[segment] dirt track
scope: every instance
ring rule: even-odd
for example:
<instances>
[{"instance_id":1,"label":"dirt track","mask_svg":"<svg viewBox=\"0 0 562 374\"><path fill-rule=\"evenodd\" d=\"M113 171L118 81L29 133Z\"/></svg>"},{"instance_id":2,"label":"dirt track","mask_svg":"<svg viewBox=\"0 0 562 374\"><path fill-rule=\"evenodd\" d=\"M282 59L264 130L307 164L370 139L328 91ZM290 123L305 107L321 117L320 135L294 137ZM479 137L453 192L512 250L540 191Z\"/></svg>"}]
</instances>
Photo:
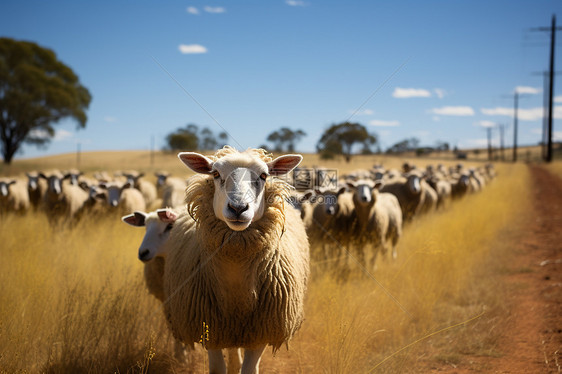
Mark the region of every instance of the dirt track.
<instances>
[{"instance_id":1,"label":"dirt track","mask_svg":"<svg viewBox=\"0 0 562 374\"><path fill-rule=\"evenodd\" d=\"M500 281L505 282L508 293L506 303L512 307L506 317L507 322L503 323L498 346L499 357L484 357L466 356L457 367L433 367L431 372L466 373L562 373L562 180L539 166L531 165L530 170L533 185L530 197L532 201L532 208L517 227L508 228L507 237L505 244L511 248L510 253L512 257L506 260L506 270ZM513 203L517 204L517 199L526 197L513 196Z\"/></svg>"}]
</instances>

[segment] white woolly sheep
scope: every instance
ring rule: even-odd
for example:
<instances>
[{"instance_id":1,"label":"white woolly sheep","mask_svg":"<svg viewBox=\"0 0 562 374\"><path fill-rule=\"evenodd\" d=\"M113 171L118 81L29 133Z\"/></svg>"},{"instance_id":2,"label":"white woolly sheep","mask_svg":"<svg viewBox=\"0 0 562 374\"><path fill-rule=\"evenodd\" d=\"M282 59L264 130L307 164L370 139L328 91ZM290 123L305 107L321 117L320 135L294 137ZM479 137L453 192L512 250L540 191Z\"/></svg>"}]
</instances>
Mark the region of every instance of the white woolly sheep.
<instances>
[{"instance_id":1,"label":"white woolly sheep","mask_svg":"<svg viewBox=\"0 0 562 374\"><path fill-rule=\"evenodd\" d=\"M0 179L0 214L6 212L10 212L25 213L28 209L30 204L29 201L29 197L26 184L23 180L6 178Z\"/></svg>"},{"instance_id":2,"label":"white woolly sheep","mask_svg":"<svg viewBox=\"0 0 562 374\"><path fill-rule=\"evenodd\" d=\"M63 176L60 172L55 171L48 173L39 173L40 177L47 180L47 190L43 198L45 211L50 218L55 219L51 222L56 223L56 219L65 218L73 218L79 212L83 205L88 199L88 193L84 191L78 186L72 185L68 183L63 184L63 180L68 179L70 176Z\"/></svg>"},{"instance_id":3,"label":"white woolly sheep","mask_svg":"<svg viewBox=\"0 0 562 374\"><path fill-rule=\"evenodd\" d=\"M410 174L405 177L397 177L387 180L380 191L390 193L396 196L399 202L402 211L403 221L404 223L411 222L414 216L418 213L420 208L424 203L422 191L421 180L419 176L414 174Z\"/></svg>"},{"instance_id":4,"label":"white woolly sheep","mask_svg":"<svg viewBox=\"0 0 562 374\"><path fill-rule=\"evenodd\" d=\"M156 186L152 183L144 179L140 179L146 174L135 171L126 171L128 172L123 172L123 176L127 178L127 182L128 182L141 192L145 201L147 207L151 207L157 198L157 191Z\"/></svg>"},{"instance_id":5,"label":"white woolly sheep","mask_svg":"<svg viewBox=\"0 0 562 374\"><path fill-rule=\"evenodd\" d=\"M141 192L138 190L132 187L131 183L125 183L114 181L112 182L103 182L99 184L99 187L106 191L107 195L107 203L111 208L115 208L119 207L120 212L142 211L146 210L146 204Z\"/></svg>"},{"instance_id":6,"label":"white woolly sheep","mask_svg":"<svg viewBox=\"0 0 562 374\"><path fill-rule=\"evenodd\" d=\"M144 264L144 278L148 291L161 302L164 303L166 298L164 292L163 280L165 267L166 252L166 248L165 244L169 238L169 234L175 222L180 214L186 215L187 212L178 214L171 209L166 208L147 213L137 211L132 214L122 217L123 222L136 227L145 227L146 231L138 251L138 257ZM241 358L238 351L236 349L228 351L229 367L239 370L241 365ZM177 340L175 342L175 355L178 360L185 359L185 352L183 344ZM189 225L189 218L186 218L187 228ZM191 220L191 225L194 225L195 221Z\"/></svg>"},{"instance_id":7,"label":"white woolly sheep","mask_svg":"<svg viewBox=\"0 0 562 374\"><path fill-rule=\"evenodd\" d=\"M393 194L378 192L382 185L382 181L375 181L362 179L355 182L348 180L348 185L353 192L353 202L357 216L357 220L359 229L356 235L366 239L366 244L371 244L374 251L370 265L373 270L379 248L385 254L388 249L388 242L390 241L392 249L392 258L397 258L396 246L402 234L402 212L397 198Z\"/></svg>"},{"instance_id":8,"label":"white woolly sheep","mask_svg":"<svg viewBox=\"0 0 562 374\"><path fill-rule=\"evenodd\" d=\"M43 201L43 197L47 190L47 184L44 179L40 178L39 173L35 172L25 173L28 178L28 182L27 186L30 204L34 209L38 209Z\"/></svg>"},{"instance_id":9,"label":"white woolly sheep","mask_svg":"<svg viewBox=\"0 0 562 374\"><path fill-rule=\"evenodd\" d=\"M309 246L303 222L299 217L299 212L286 202L291 186L275 177L290 172L303 158L299 155L284 155L273 160L263 149L250 149L241 153L226 145L209 158L196 153L185 152L178 155L185 165L200 174L192 178L186 191L187 210L197 223L195 227L186 228L186 218L177 220L171 232L164 276L164 287L169 299L165 306L170 327L175 336L187 344L199 343L203 325L208 328L206 346L209 350L209 367L211 373L226 373L226 368L220 349L230 347L243 347L245 351L241 374L257 373L261 356L268 343L276 351L281 345L288 342L300 327L303 320L303 308L309 270Z\"/></svg>"},{"instance_id":10,"label":"white woolly sheep","mask_svg":"<svg viewBox=\"0 0 562 374\"><path fill-rule=\"evenodd\" d=\"M313 209L311 223L306 227L312 244L311 255L314 260L324 262L333 260L336 270L339 266L342 259L346 265L349 257L346 254L352 251L357 238L354 234L356 227L356 214L353 203L353 194L347 191L346 185L339 185L337 189L327 188L320 188L315 191L315 199L316 203Z\"/></svg>"},{"instance_id":11,"label":"white woolly sheep","mask_svg":"<svg viewBox=\"0 0 562 374\"><path fill-rule=\"evenodd\" d=\"M185 180L175 177L171 177L169 173L165 172L154 173L157 178L157 190L159 195L162 199L162 207L170 207L177 208L181 207L184 203L184 195L187 185Z\"/></svg>"}]
</instances>

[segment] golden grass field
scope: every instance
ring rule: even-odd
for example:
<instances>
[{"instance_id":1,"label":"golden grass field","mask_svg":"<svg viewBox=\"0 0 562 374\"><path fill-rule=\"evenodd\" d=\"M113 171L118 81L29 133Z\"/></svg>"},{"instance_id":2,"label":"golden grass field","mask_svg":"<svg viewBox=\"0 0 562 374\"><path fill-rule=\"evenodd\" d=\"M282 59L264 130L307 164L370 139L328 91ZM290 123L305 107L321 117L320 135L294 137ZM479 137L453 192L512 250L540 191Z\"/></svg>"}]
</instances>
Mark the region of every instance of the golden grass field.
<instances>
[{"instance_id":1,"label":"golden grass field","mask_svg":"<svg viewBox=\"0 0 562 374\"><path fill-rule=\"evenodd\" d=\"M496 282L497 273L502 271L509 248L502 244L502 233L506 226L515 225L528 208L529 201L520 198L514 205L512 196L524 196L530 182L527 168L522 164L497 165L499 177L483 191L455 203L446 210L420 219L406 227L398 248L398 260L379 259L377 271L367 274L357 267L347 282L339 282L320 272L314 263L306 304L306 320L287 351L283 348L273 357L269 349L263 354L261 369L267 373L386 373L422 372L433 362L455 364L464 355L474 354L494 357L502 354L497 348L497 327L502 324L509 305L503 289ZM206 372L205 354L200 347L188 355L192 363L177 363L173 357L173 340L167 330L160 305L145 289L141 264L136 253L145 231L123 224L117 216L100 219L85 218L72 228L52 229L43 213L29 213L24 216L0 216L1 256L0 271L0 373L26 372L69 373L89 372L93 373ZM174 155L157 154L154 166L150 166L148 152L130 152L82 154L81 168L88 172L98 169L138 169L148 172L163 169L179 175L189 175ZM306 155L303 164L338 168L341 173L382 162L388 167L399 167L406 159L368 156L354 158L350 165L339 161L321 162L313 155ZM40 159L19 161L3 173L17 174L27 170L76 167L75 160L67 155ZM422 167L427 161L409 159Z\"/></svg>"}]
</instances>

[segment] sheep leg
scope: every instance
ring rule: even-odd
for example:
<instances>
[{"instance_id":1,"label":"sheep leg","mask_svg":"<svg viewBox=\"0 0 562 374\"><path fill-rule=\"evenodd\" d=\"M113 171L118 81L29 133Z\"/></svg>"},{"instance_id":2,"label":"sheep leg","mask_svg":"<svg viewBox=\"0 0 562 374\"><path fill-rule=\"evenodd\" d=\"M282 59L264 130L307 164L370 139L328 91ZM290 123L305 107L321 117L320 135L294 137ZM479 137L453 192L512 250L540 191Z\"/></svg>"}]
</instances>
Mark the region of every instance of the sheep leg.
<instances>
[{"instance_id":1,"label":"sheep leg","mask_svg":"<svg viewBox=\"0 0 562 374\"><path fill-rule=\"evenodd\" d=\"M227 360L228 364L227 369L227 374L238 374L240 371L242 363L242 358L240 349L230 348L228 349L227 350Z\"/></svg>"},{"instance_id":2,"label":"sheep leg","mask_svg":"<svg viewBox=\"0 0 562 374\"><path fill-rule=\"evenodd\" d=\"M244 356L244 360L242 366L241 374L259 374L259 364L262 354L266 347L266 344L255 349L245 349Z\"/></svg>"},{"instance_id":3,"label":"sheep leg","mask_svg":"<svg viewBox=\"0 0 562 374\"><path fill-rule=\"evenodd\" d=\"M226 366L222 352L223 351L219 349L214 350L208 350L209 366L209 374L226 374Z\"/></svg>"}]
</instances>

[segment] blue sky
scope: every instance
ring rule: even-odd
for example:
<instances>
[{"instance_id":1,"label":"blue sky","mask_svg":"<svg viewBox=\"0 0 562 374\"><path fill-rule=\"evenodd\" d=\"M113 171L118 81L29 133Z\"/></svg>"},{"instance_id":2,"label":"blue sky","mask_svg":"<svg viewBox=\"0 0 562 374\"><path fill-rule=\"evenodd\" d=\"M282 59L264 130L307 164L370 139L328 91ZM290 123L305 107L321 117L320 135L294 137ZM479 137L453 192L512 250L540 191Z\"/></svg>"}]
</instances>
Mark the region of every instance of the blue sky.
<instances>
[{"instance_id":1,"label":"blue sky","mask_svg":"<svg viewBox=\"0 0 562 374\"><path fill-rule=\"evenodd\" d=\"M86 129L77 131L74 123L66 120L57 125L57 135L47 149L25 146L19 158L75 151L79 142L83 150L149 149L152 136L158 149L163 146L166 134L188 123L209 127L216 132L226 129L232 136L229 142L240 149L264 144L269 133L283 126L303 129L308 135L297 145L300 151L313 151L322 131L331 124L348 120L361 123L378 136L383 149L405 138L418 137L423 145L433 145L439 140L461 147L485 146L485 126L507 124L507 144L511 145L513 93L517 86L525 93L520 101L520 144L536 144L541 136L543 79L533 73L547 69L549 41L548 33L528 31L533 27L549 25L552 14L557 14L562 25L562 1L533 1L325 1L314 0L244 1L223 0L141 1L38 1L16 0L0 2L0 35L34 42L54 50L60 59L73 69L93 96ZM556 136L562 140L562 99L560 95L555 123ZM559 47L555 58L560 67L562 54ZM494 130L494 142L499 132Z\"/></svg>"}]
</instances>

